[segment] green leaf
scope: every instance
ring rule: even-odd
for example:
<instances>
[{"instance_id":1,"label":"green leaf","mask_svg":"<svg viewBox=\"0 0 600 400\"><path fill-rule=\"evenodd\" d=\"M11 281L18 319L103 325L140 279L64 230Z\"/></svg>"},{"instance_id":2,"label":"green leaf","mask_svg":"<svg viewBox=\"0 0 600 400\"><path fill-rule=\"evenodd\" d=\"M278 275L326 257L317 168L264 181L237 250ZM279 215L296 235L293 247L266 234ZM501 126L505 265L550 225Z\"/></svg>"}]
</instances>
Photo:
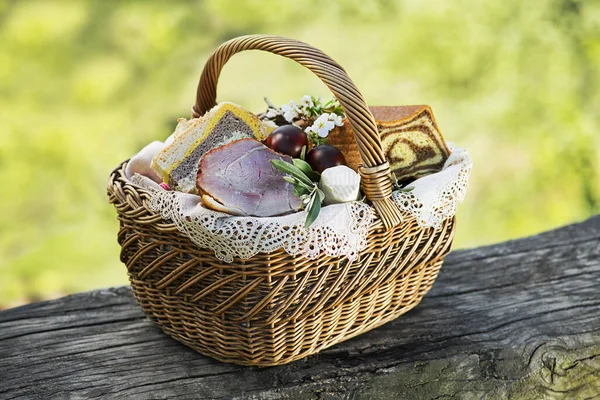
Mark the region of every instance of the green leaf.
<instances>
[{"instance_id":1,"label":"green leaf","mask_svg":"<svg viewBox=\"0 0 600 400\"><path fill-rule=\"evenodd\" d=\"M324 201L325 197L324 192L317 188L316 193L317 191L317 196L318 196L317 200L321 203Z\"/></svg>"},{"instance_id":2,"label":"green leaf","mask_svg":"<svg viewBox=\"0 0 600 400\"><path fill-rule=\"evenodd\" d=\"M310 179L314 182L318 182L320 178L319 174L313 171L311 166L305 161L301 159L293 159L293 164L299 169Z\"/></svg>"},{"instance_id":3,"label":"green leaf","mask_svg":"<svg viewBox=\"0 0 600 400\"><path fill-rule=\"evenodd\" d=\"M305 222L305 227L308 229L317 218L320 212L321 206L321 202L319 201L317 192L315 192L312 197L310 202L307 208L307 216Z\"/></svg>"},{"instance_id":4,"label":"green leaf","mask_svg":"<svg viewBox=\"0 0 600 400\"><path fill-rule=\"evenodd\" d=\"M296 179L290 176L284 176L283 179L287 182L293 185L296 185Z\"/></svg>"},{"instance_id":5,"label":"green leaf","mask_svg":"<svg viewBox=\"0 0 600 400\"><path fill-rule=\"evenodd\" d=\"M303 146L301 151L300 158L301 160L305 160L307 150L307 146L305 146L307 145Z\"/></svg>"},{"instance_id":6,"label":"green leaf","mask_svg":"<svg viewBox=\"0 0 600 400\"><path fill-rule=\"evenodd\" d=\"M300 197L309 193L310 192L303 187L299 186L294 186L294 195L298 197Z\"/></svg>"},{"instance_id":7,"label":"green leaf","mask_svg":"<svg viewBox=\"0 0 600 400\"><path fill-rule=\"evenodd\" d=\"M313 192L316 188L315 183L311 182L311 185L306 184L303 180L300 180L294 177L289 175L284 175L283 179L294 186L294 194L299 197L304 194L308 194Z\"/></svg>"},{"instance_id":8,"label":"green leaf","mask_svg":"<svg viewBox=\"0 0 600 400\"><path fill-rule=\"evenodd\" d=\"M315 190L316 184L313 182L312 181L310 185L307 185L305 182L297 180L295 185L301 187L305 189L309 192L311 193Z\"/></svg>"},{"instance_id":9,"label":"green leaf","mask_svg":"<svg viewBox=\"0 0 600 400\"><path fill-rule=\"evenodd\" d=\"M272 165L277 169L292 176L300 181L305 183L307 185L312 186L313 182L297 167L292 164L286 162L282 160L271 160Z\"/></svg>"},{"instance_id":10,"label":"green leaf","mask_svg":"<svg viewBox=\"0 0 600 400\"><path fill-rule=\"evenodd\" d=\"M312 173L312 169L309 164L305 161L301 159L293 159L293 165L300 169L304 174L308 176Z\"/></svg>"}]
</instances>

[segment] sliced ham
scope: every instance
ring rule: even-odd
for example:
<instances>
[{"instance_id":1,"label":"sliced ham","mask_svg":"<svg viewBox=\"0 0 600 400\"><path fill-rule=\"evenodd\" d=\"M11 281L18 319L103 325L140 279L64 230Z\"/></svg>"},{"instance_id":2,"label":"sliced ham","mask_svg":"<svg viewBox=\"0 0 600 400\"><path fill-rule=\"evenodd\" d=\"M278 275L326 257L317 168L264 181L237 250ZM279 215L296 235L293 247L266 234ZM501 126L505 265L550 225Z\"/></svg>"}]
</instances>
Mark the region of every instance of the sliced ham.
<instances>
[{"instance_id":1,"label":"sliced ham","mask_svg":"<svg viewBox=\"0 0 600 400\"><path fill-rule=\"evenodd\" d=\"M270 161L276 159L292 163L291 157L277 153L253 139L242 139L212 150L205 154L201 162L196 184L200 193L211 197L222 205L224 210L228 208L238 210L242 215L264 217L280 215L290 213L300 209L301 203L300 199L293 194L293 186L283 179L284 174L273 167Z\"/></svg>"}]
</instances>

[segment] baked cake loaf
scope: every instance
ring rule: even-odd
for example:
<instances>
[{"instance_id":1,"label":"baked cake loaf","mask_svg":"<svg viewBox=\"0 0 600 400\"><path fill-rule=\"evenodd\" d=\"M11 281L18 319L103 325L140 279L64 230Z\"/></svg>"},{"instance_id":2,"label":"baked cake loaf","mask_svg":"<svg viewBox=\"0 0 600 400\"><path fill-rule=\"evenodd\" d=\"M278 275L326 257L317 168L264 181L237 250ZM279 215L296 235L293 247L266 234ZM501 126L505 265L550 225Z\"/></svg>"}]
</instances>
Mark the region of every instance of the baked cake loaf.
<instances>
[{"instance_id":1,"label":"baked cake loaf","mask_svg":"<svg viewBox=\"0 0 600 400\"><path fill-rule=\"evenodd\" d=\"M426 105L416 105L414 106L378 106L370 107L376 122L386 156L391 168L399 182L406 182L441 170L450 153L436 122L431 108ZM360 157L350 124L346 119L343 126L332 131L328 137L327 142L337 147L344 153L348 166L356 170L361 163Z\"/></svg>"},{"instance_id":2,"label":"baked cake loaf","mask_svg":"<svg viewBox=\"0 0 600 400\"><path fill-rule=\"evenodd\" d=\"M172 142L156 155L152 161L152 167L163 181L167 183L170 187L183 192L196 193L196 179L201 159L210 150L244 138L255 138L263 141L273 129L260 120L257 116L236 104L225 102L214 107L202 117L188 120L180 119L173 136Z\"/></svg>"}]
</instances>

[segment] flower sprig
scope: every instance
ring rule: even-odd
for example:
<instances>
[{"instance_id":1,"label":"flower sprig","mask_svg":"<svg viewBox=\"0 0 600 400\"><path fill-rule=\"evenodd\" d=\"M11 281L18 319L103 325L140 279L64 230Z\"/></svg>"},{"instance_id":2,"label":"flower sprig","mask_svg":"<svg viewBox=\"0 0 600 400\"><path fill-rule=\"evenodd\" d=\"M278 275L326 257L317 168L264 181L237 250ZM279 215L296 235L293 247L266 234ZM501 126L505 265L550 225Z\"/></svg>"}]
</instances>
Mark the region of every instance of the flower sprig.
<instances>
[{"instance_id":1,"label":"flower sprig","mask_svg":"<svg viewBox=\"0 0 600 400\"><path fill-rule=\"evenodd\" d=\"M323 114L334 114L343 117L344 115L344 111L335 97L323 104L321 97L316 98L316 97L308 95L304 95L301 100L301 104L300 106L303 116L309 119L313 119Z\"/></svg>"},{"instance_id":2,"label":"flower sprig","mask_svg":"<svg viewBox=\"0 0 600 400\"><path fill-rule=\"evenodd\" d=\"M324 144L329 133L336 126L343 126L342 117L334 113L326 113L321 115L315 120L313 124L305 129L309 139L316 145Z\"/></svg>"},{"instance_id":3,"label":"flower sprig","mask_svg":"<svg viewBox=\"0 0 600 400\"><path fill-rule=\"evenodd\" d=\"M318 188L318 183L320 179L320 175L316 172L314 172L308 163L302 159L293 159L291 164L282 160L271 160L272 166L288 175L282 178L294 186L294 195L298 196L302 201L302 206L307 212L305 223L305 227L308 229L316 219L321 209L321 205L325 197L324 193Z\"/></svg>"},{"instance_id":4,"label":"flower sprig","mask_svg":"<svg viewBox=\"0 0 600 400\"><path fill-rule=\"evenodd\" d=\"M310 141L317 145L325 143L329 132L337 126L342 126L343 122L344 112L338 101L334 98L324 103L320 97L304 95L298 104L293 100L279 107L274 106L266 97L265 100L268 106L267 111L260 117L264 120L271 121L277 124L291 123L304 128Z\"/></svg>"}]
</instances>

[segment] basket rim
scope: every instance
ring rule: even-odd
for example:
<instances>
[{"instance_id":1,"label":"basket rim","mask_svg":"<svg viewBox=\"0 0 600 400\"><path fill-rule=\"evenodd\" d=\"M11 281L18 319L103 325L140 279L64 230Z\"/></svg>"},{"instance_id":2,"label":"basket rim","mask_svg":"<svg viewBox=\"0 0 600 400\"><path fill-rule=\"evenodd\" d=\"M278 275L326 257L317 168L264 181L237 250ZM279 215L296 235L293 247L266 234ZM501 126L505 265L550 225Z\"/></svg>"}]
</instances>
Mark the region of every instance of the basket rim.
<instances>
[{"instance_id":1,"label":"basket rim","mask_svg":"<svg viewBox=\"0 0 600 400\"><path fill-rule=\"evenodd\" d=\"M178 228L172 220L164 218L160 213L151 209L148 203L153 195L152 191L133 182L126 176L125 171L129 159L121 162L110 174L107 187L108 200L117 209L118 219L123 220L128 218L122 216L124 209L134 209L133 222L142 226L151 226L161 231L157 234L175 233L183 240L182 249L190 245L194 246L200 250L210 250L213 256L227 269L241 269L246 270L249 266L263 262L267 259L282 257L288 257L296 263L301 262L318 262L328 258L348 258L344 255L331 256L321 251L315 259L309 259L302 253L290 254L282 246L271 251L259 251L255 254L247 258L242 258L237 255L233 255L233 259L229 262L225 262L218 257L212 248L204 248L195 244L186 233ZM387 229L378 214L374 213L373 220L367 231L367 245L364 249L360 250L360 254L369 250L369 243L382 237L390 240L399 235L404 236L407 232L416 229L423 232L436 229L432 227L423 227L418 224L416 217L400 209L403 221L393 229ZM456 224L456 215L444 221L452 220L452 225ZM274 273L270 270L265 273L272 274Z\"/></svg>"}]
</instances>

